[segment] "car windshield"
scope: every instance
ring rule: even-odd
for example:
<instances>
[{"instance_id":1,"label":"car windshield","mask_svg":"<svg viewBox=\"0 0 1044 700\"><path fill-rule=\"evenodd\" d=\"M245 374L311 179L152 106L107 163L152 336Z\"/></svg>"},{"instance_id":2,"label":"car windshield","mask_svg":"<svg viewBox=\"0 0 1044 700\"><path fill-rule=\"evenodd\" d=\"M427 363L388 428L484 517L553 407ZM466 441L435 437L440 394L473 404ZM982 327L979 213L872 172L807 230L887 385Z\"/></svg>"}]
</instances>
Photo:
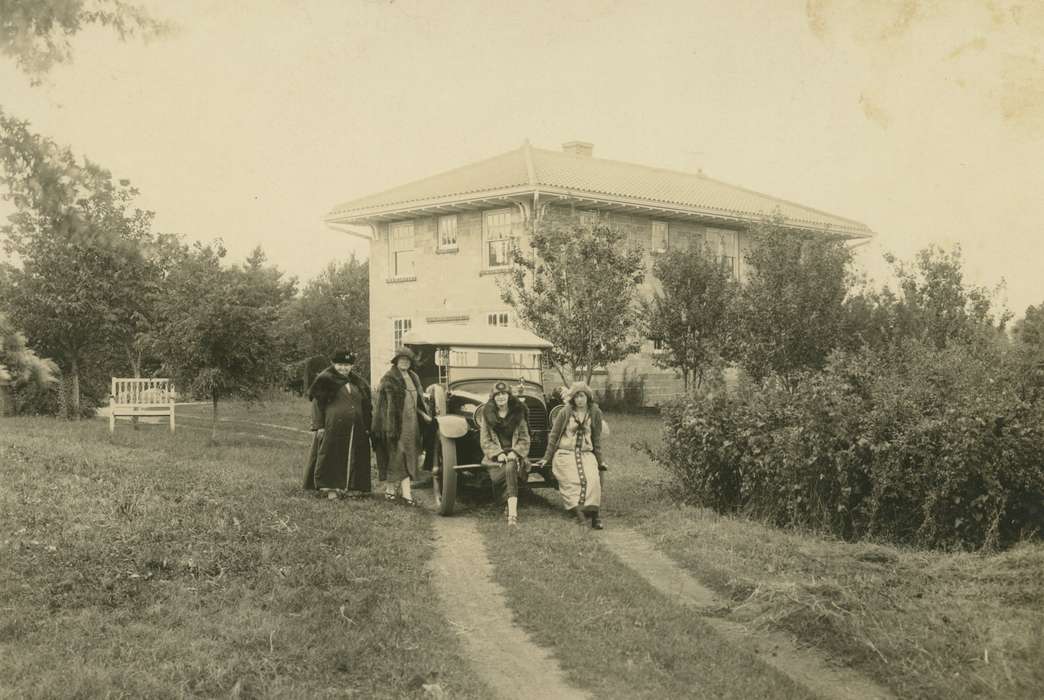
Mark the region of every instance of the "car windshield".
<instances>
[{"instance_id":1,"label":"car windshield","mask_svg":"<svg viewBox=\"0 0 1044 700\"><path fill-rule=\"evenodd\" d=\"M462 392L476 396L485 400L495 383L508 380L502 379L487 379L483 380L470 380L453 383L451 389L453 392L458 394ZM543 393L541 385L527 380L525 384L526 395L541 398ZM511 387L516 396L518 395L518 378L507 382Z\"/></svg>"},{"instance_id":2,"label":"car windshield","mask_svg":"<svg viewBox=\"0 0 1044 700\"><path fill-rule=\"evenodd\" d=\"M486 391L496 380L506 380L517 384L521 377L527 382L540 387L542 370L541 351L529 349L452 347L436 354L436 363L446 371L451 384L473 380L487 380Z\"/></svg>"}]
</instances>

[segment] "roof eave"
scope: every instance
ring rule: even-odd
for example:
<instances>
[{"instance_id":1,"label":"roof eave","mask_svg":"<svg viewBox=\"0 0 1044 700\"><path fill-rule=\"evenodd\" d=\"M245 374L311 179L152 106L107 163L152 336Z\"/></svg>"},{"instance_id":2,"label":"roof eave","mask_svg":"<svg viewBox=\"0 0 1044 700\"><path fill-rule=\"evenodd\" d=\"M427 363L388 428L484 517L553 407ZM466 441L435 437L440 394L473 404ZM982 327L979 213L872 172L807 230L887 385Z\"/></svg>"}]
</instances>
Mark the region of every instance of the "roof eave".
<instances>
[{"instance_id":1,"label":"roof eave","mask_svg":"<svg viewBox=\"0 0 1044 700\"><path fill-rule=\"evenodd\" d=\"M489 205L504 204L530 197L538 191L542 197L553 197L561 201L584 204L633 213L653 213L667 217L747 226L760 221L760 217L752 213L681 205L542 185L527 185L481 192L470 196L447 196L360 209L354 212L341 210L332 211L323 218L326 223L337 224L372 225L382 222L407 218L420 214L427 215L446 214L482 208ZM874 237L874 233L868 228L843 227L796 220L783 221L782 227L789 229L834 234L846 239Z\"/></svg>"}]
</instances>

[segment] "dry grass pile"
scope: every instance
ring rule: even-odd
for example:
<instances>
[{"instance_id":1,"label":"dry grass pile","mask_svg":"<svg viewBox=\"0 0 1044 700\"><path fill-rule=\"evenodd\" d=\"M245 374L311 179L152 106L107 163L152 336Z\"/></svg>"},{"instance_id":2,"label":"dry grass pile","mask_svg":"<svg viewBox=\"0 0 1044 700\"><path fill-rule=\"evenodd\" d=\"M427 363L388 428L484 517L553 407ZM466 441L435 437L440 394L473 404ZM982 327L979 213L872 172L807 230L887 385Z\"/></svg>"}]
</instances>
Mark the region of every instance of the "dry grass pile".
<instances>
[{"instance_id":1,"label":"dry grass pile","mask_svg":"<svg viewBox=\"0 0 1044 700\"><path fill-rule=\"evenodd\" d=\"M888 685L901 697L948 698L1038 698L1044 686L1044 575L1044 544L1024 544L996 555L925 552L864 543L854 545L769 528L759 524L688 508L667 509L642 525L643 532L657 541L659 546L708 585L728 595L733 604L728 617L756 628L762 626L790 631L803 642L825 650L841 662L859 668Z\"/></svg>"}]
</instances>

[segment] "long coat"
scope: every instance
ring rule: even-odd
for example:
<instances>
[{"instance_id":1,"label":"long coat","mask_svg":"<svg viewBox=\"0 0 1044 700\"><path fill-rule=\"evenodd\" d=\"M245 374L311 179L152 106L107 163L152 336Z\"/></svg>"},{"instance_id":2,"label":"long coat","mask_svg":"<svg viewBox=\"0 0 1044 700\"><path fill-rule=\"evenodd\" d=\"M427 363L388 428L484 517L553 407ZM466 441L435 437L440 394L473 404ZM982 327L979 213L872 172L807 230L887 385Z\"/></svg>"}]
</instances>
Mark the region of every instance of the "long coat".
<instances>
[{"instance_id":1,"label":"long coat","mask_svg":"<svg viewBox=\"0 0 1044 700\"><path fill-rule=\"evenodd\" d=\"M375 402L371 430L379 475L382 480L388 480L389 463L401 436L403 410L407 393L406 387L399 369L393 365L385 374L380 381ZM427 413L420 378L410 369L408 374L416 389L417 399L416 411ZM420 449L425 426L421 425L419 434L413 439L419 440L416 447ZM415 469L417 465L410 465Z\"/></svg>"},{"instance_id":2,"label":"long coat","mask_svg":"<svg viewBox=\"0 0 1044 700\"><path fill-rule=\"evenodd\" d=\"M346 377L330 367L318 375L309 388L308 395L312 402L311 430L316 431L304 477L304 489L349 489L367 492L371 489L369 430L372 418L371 391L367 382L352 372Z\"/></svg>"}]
</instances>

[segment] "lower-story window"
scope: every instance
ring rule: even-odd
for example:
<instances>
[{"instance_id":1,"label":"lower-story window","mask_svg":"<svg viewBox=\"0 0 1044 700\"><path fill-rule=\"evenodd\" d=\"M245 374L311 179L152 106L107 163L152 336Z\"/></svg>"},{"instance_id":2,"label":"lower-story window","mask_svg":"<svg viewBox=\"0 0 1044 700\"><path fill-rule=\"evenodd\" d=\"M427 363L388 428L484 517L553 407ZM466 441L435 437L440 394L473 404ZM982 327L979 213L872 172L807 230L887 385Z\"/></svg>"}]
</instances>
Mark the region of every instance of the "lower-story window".
<instances>
[{"instance_id":1,"label":"lower-story window","mask_svg":"<svg viewBox=\"0 0 1044 700\"><path fill-rule=\"evenodd\" d=\"M411 330L412 326L412 318L397 318L393 320L393 350L401 347L403 335Z\"/></svg>"}]
</instances>

